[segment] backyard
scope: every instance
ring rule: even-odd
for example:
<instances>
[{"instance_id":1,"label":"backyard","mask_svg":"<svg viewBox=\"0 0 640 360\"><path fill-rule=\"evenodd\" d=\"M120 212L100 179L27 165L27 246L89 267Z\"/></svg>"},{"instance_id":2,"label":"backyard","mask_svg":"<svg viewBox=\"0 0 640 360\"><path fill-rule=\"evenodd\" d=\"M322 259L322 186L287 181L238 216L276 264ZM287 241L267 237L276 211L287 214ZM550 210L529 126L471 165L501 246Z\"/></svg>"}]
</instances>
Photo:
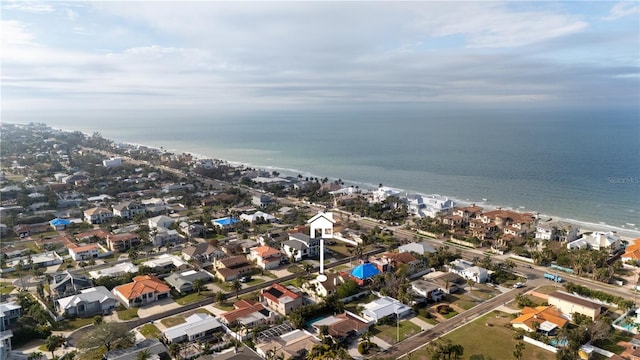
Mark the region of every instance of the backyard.
<instances>
[{"instance_id":1,"label":"backyard","mask_svg":"<svg viewBox=\"0 0 640 360\"><path fill-rule=\"evenodd\" d=\"M507 326L512 318L509 314L494 311L450 333L442 338L451 340L453 344L458 344L464 346L464 359L475 354L482 355L486 358L499 359L513 359L513 352L518 341L514 339L514 332ZM529 344L525 344L523 359L550 360L555 359L555 354ZM412 354L412 359L429 357L427 347L423 347ZM481 333L482 341L477 341ZM406 356L403 360L407 360Z\"/></svg>"}]
</instances>

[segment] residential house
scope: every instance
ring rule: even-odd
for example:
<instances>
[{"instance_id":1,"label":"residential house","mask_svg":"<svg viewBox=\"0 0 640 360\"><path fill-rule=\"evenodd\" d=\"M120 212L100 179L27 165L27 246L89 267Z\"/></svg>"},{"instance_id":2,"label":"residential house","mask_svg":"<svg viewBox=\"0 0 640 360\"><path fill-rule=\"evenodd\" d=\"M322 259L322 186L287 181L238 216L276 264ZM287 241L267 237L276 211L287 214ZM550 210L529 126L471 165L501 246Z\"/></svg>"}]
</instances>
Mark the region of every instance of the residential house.
<instances>
[{"instance_id":1,"label":"residential house","mask_svg":"<svg viewBox=\"0 0 640 360\"><path fill-rule=\"evenodd\" d=\"M598 251L602 249L607 249L613 254L623 249L624 246L620 237L613 231L605 232L597 231L590 234L584 234L578 239L571 242L567 243L567 249L588 249Z\"/></svg>"},{"instance_id":2,"label":"residential house","mask_svg":"<svg viewBox=\"0 0 640 360\"><path fill-rule=\"evenodd\" d=\"M148 225L150 229L165 228L170 228L171 226L175 221L173 218L167 216L161 215L160 215L148 219Z\"/></svg>"},{"instance_id":3,"label":"residential house","mask_svg":"<svg viewBox=\"0 0 640 360\"><path fill-rule=\"evenodd\" d=\"M155 230L155 234L152 234L153 245L157 247L164 246L171 244L181 243L184 239L182 238L177 230L164 228L165 227L157 227Z\"/></svg>"},{"instance_id":4,"label":"residential house","mask_svg":"<svg viewBox=\"0 0 640 360\"><path fill-rule=\"evenodd\" d=\"M73 295L55 300L56 310L62 315L66 317L91 317L97 315L106 315L111 313L118 305L118 300L105 286L99 286L81 290L79 294Z\"/></svg>"},{"instance_id":5,"label":"residential house","mask_svg":"<svg viewBox=\"0 0 640 360\"><path fill-rule=\"evenodd\" d=\"M96 244L92 244L81 246L72 243L68 245L69 254L73 260L78 261L93 259L98 257L100 250L99 246Z\"/></svg>"},{"instance_id":6,"label":"residential house","mask_svg":"<svg viewBox=\"0 0 640 360\"><path fill-rule=\"evenodd\" d=\"M584 298L573 295L563 291L555 291L548 294L548 304L554 306L569 318L575 313L579 313L588 317L594 320L598 319L602 313L606 312L606 307L600 304Z\"/></svg>"},{"instance_id":7,"label":"residential house","mask_svg":"<svg viewBox=\"0 0 640 360\"><path fill-rule=\"evenodd\" d=\"M93 283L90 279L83 275L71 273L68 271L54 275L50 287L52 297L55 299L76 294L82 290L88 288L93 287Z\"/></svg>"},{"instance_id":8,"label":"residential house","mask_svg":"<svg viewBox=\"0 0 640 360\"><path fill-rule=\"evenodd\" d=\"M264 358L267 358L267 353L272 351L276 357L280 357L284 360L295 359L304 359L308 357L309 352L315 345L319 345L320 341L310 333L303 330L294 330L288 333L268 339L266 342L256 345L256 352Z\"/></svg>"},{"instance_id":9,"label":"residential house","mask_svg":"<svg viewBox=\"0 0 640 360\"><path fill-rule=\"evenodd\" d=\"M469 223L471 219L474 219L482 213L483 208L479 206L475 206L475 204L470 205L472 206L455 208L454 207L452 215L457 216L461 219L461 223L464 225Z\"/></svg>"},{"instance_id":10,"label":"residential house","mask_svg":"<svg viewBox=\"0 0 640 360\"><path fill-rule=\"evenodd\" d=\"M102 207L95 207L84 211L84 220L91 224L103 224L109 221L113 216L112 211L106 208Z\"/></svg>"},{"instance_id":11,"label":"residential house","mask_svg":"<svg viewBox=\"0 0 640 360\"><path fill-rule=\"evenodd\" d=\"M252 197L252 204L255 206L262 208L267 206L274 202L272 198L267 195L263 194L259 195L256 195Z\"/></svg>"},{"instance_id":12,"label":"residential house","mask_svg":"<svg viewBox=\"0 0 640 360\"><path fill-rule=\"evenodd\" d=\"M68 226L72 224L72 220L66 219L55 218L49 222L50 225L54 230L59 231L65 230Z\"/></svg>"},{"instance_id":13,"label":"residential house","mask_svg":"<svg viewBox=\"0 0 640 360\"><path fill-rule=\"evenodd\" d=\"M497 209L482 213L476 217L479 220L484 224L490 226L495 225L506 234L510 234L516 236L521 236L535 230L536 216L530 213L521 213L509 210L501 209Z\"/></svg>"},{"instance_id":14,"label":"residential house","mask_svg":"<svg viewBox=\"0 0 640 360\"><path fill-rule=\"evenodd\" d=\"M188 270L183 272L177 272L170 275L164 279L167 283L181 293L188 293L193 291L194 287L193 283L198 279L205 283L206 283L212 280L212 276L208 272L201 270Z\"/></svg>"},{"instance_id":15,"label":"residential house","mask_svg":"<svg viewBox=\"0 0 640 360\"><path fill-rule=\"evenodd\" d=\"M62 258L54 251L48 251L50 252L39 253L26 256L18 257L7 260L7 267L11 268L15 268L18 264L22 264L24 270L26 269L51 266L60 264L63 262Z\"/></svg>"},{"instance_id":16,"label":"residential house","mask_svg":"<svg viewBox=\"0 0 640 360\"><path fill-rule=\"evenodd\" d=\"M266 305L280 314L286 316L290 314L294 310L302 306L303 304L303 297L299 289L292 286L284 286L276 283L261 291L261 296Z\"/></svg>"},{"instance_id":17,"label":"residential house","mask_svg":"<svg viewBox=\"0 0 640 360\"><path fill-rule=\"evenodd\" d=\"M350 275L351 279L353 279L358 285L363 286L366 281L370 279L375 275L380 274L380 270L373 264L369 262L364 262L351 270Z\"/></svg>"},{"instance_id":18,"label":"residential house","mask_svg":"<svg viewBox=\"0 0 640 360\"><path fill-rule=\"evenodd\" d=\"M121 234L109 235L107 238L107 245L110 250L120 252L125 252L132 248L135 248L141 244L141 240L138 234L134 232L119 233Z\"/></svg>"},{"instance_id":19,"label":"residential house","mask_svg":"<svg viewBox=\"0 0 640 360\"><path fill-rule=\"evenodd\" d=\"M186 261L191 261L192 259L201 263L208 263L213 262L214 259L218 259L222 258L227 255L221 250L207 243L199 243L194 246L193 245L183 248L182 252L182 256Z\"/></svg>"},{"instance_id":20,"label":"residential house","mask_svg":"<svg viewBox=\"0 0 640 360\"><path fill-rule=\"evenodd\" d=\"M435 253L436 249L432 247L429 243L425 242L415 243L417 242L412 242L398 247L398 252L403 253L416 253L420 255L425 255L431 253Z\"/></svg>"},{"instance_id":21,"label":"residential house","mask_svg":"<svg viewBox=\"0 0 640 360\"><path fill-rule=\"evenodd\" d=\"M329 239L333 238L333 229L336 222L333 217L333 213L329 212L320 212L307 221L310 228L310 237L315 238Z\"/></svg>"},{"instance_id":22,"label":"residential house","mask_svg":"<svg viewBox=\"0 0 640 360\"><path fill-rule=\"evenodd\" d=\"M555 241L572 242L578 238L579 229L576 225L562 221L549 221L538 223L536 226L535 239Z\"/></svg>"},{"instance_id":23,"label":"residential house","mask_svg":"<svg viewBox=\"0 0 640 360\"><path fill-rule=\"evenodd\" d=\"M521 311L521 315L511 321L512 326L517 329L522 329L529 332L540 332L548 336L556 335L558 330L563 328L567 325L568 321L561 312L552 306L539 306L535 308L525 307Z\"/></svg>"},{"instance_id":24,"label":"residential house","mask_svg":"<svg viewBox=\"0 0 640 360\"><path fill-rule=\"evenodd\" d=\"M233 281L239 278L245 274L250 274L252 271L252 266L249 262L246 257L242 255L238 255L214 261L214 267L216 270L216 277L224 281Z\"/></svg>"},{"instance_id":25,"label":"residential house","mask_svg":"<svg viewBox=\"0 0 640 360\"><path fill-rule=\"evenodd\" d=\"M319 281L315 278L303 284L303 289L309 293L317 299L322 299L336 293L338 286L346 281L339 273L331 273L325 272L325 276L327 276L327 280L322 282Z\"/></svg>"},{"instance_id":26,"label":"residential house","mask_svg":"<svg viewBox=\"0 0 640 360\"><path fill-rule=\"evenodd\" d=\"M367 321L371 321L376 322L382 318L388 316L396 316L400 319L410 313L412 309L408 306L393 298L386 296L380 298L364 305L364 309L362 312L362 317Z\"/></svg>"},{"instance_id":27,"label":"residential house","mask_svg":"<svg viewBox=\"0 0 640 360\"><path fill-rule=\"evenodd\" d=\"M106 241L110 234L110 233L102 229L93 229L95 230L91 230L76 234L73 236L79 241L84 241L88 239L95 238L99 240L104 240Z\"/></svg>"},{"instance_id":28,"label":"residential house","mask_svg":"<svg viewBox=\"0 0 640 360\"><path fill-rule=\"evenodd\" d=\"M19 224L14 226L14 231L19 238L23 238L42 233L49 231L50 225L47 221L46 223L28 224Z\"/></svg>"},{"instance_id":29,"label":"residential house","mask_svg":"<svg viewBox=\"0 0 640 360\"><path fill-rule=\"evenodd\" d=\"M277 315L260 303L253 302L249 300L240 300L233 303L234 309L219 315L222 322L228 325L234 324L236 322L243 326L252 327L267 324L272 324L277 320Z\"/></svg>"},{"instance_id":30,"label":"residential house","mask_svg":"<svg viewBox=\"0 0 640 360\"><path fill-rule=\"evenodd\" d=\"M200 237L205 235L206 230L203 225L196 223L194 223L190 224L184 221L179 223L179 227L182 232L189 238Z\"/></svg>"},{"instance_id":31,"label":"residential house","mask_svg":"<svg viewBox=\"0 0 640 360\"><path fill-rule=\"evenodd\" d=\"M186 322L166 329L163 333L163 339L169 344L185 342L206 341L212 338L216 332L224 331L223 326L217 319L210 315L199 313L195 313L185 318Z\"/></svg>"},{"instance_id":32,"label":"residential house","mask_svg":"<svg viewBox=\"0 0 640 360\"><path fill-rule=\"evenodd\" d=\"M133 282L115 287L112 292L118 299L122 303L128 308L142 306L166 298L170 298L170 287L153 275L142 275L133 278Z\"/></svg>"},{"instance_id":33,"label":"residential house","mask_svg":"<svg viewBox=\"0 0 640 360\"><path fill-rule=\"evenodd\" d=\"M242 221L246 221L250 223L271 223L277 221L276 217L270 214L259 211L256 212L252 214L244 214L240 215L240 220Z\"/></svg>"},{"instance_id":34,"label":"residential house","mask_svg":"<svg viewBox=\"0 0 640 360\"><path fill-rule=\"evenodd\" d=\"M136 273L139 271L138 267L130 262L125 262L110 266L110 267L98 270L89 271L90 278L97 279L103 277L115 277L131 273Z\"/></svg>"},{"instance_id":35,"label":"residential house","mask_svg":"<svg viewBox=\"0 0 640 360\"><path fill-rule=\"evenodd\" d=\"M400 193L400 191L387 187L382 186L373 191L372 192L372 202L375 203L380 203L387 199L390 196L398 196Z\"/></svg>"},{"instance_id":36,"label":"residential house","mask_svg":"<svg viewBox=\"0 0 640 360\"><path fill-rule=\"evenodd\" d=\"M21 314L21 306L14 303L2 303L0 306L0 359L7 359L10 357L10 353L12 349L11 339L13 336L11 329L16 323Z\"/></svg>"},{"instance_id":37,"label":"residential house","mask_svg":"<svg viewBox=\"0 0 640 360\"><path fill-rule=\"evenodd\" d=\"M350 312L346 311L345 313L329 316L313 323L312 325L319 334L322 326L327 326L328 334L330 336L339 342L341 342L350 338L356 338L360 336L370 328L372 324L372 321L368 321Z\"/></svg>"},{"instance_id":38,"label":"residential house","mask_svg":"<svg viewBox=\"0 0 640 360\"><path fill-rule=\"evenodd\" d=\"M239 222L239 220L235 218L231 217L222 217L224 218L219 218L212 220L211 221L213 225L219 228L224 229L229 229Z\"/></svg>"},{"instance_id":39,"label":"residential house","mask_svg":"<svg viewBox=\"0 0 640 360\"><path fill-rule=\"evenodd\" d=\"M465 281L462 277L457 274L450 272L435 271L430 273L423 276L423 278L429 281L433 282L438 285L443 292L450 294L457 292L464 287Z\"/></svg>"},{"instance_id":40,"label":"residential house","mask_svg":"<svg viewBox=\"0 0 640 360\"><path fill-rule=\"evenodd\" d=\"M281 263L283 259L283 255L281 251L267 246L261 246L259 247L255 247L250 249L250 253L248 256L248 260L255 260L257 266L266 270L277 268Z\"/></svg>"},{"instance_id":41,"label":"residential house","mask_svg":"<svg viewBox=\"0 0 640 360\"><path fill-rule=\"evenodd\" d=\"M415 216L422 217L436 218L437 217L452 210L454 206L454 201L446 197L438 195L430 195L428 196L418 194L407 196L408 208L409 213Z\"/></svg>"},{"instance_id":42,"label":"residential house","mask_svg":"<svg viewBox=\"0 0 640 360\"><path fill-rule=\"evenodd\" d=\"M626 263L632 263L637 266L640 262L640 238L639 238L631 241L631 242L625 249L625 253L621 256L621 260Z\"/></svg>"},{"instance_id":43,"label":"residential house","mask_svg":"<svg viewBox=\"0 0 640 360\"><path fill-rule=\"evenodd\" d=\"M111 158L102 160L102 162L103 166L107 168L116 167L122 166L122 158L118 157L113 157Z\"/></svg>"},{"instance_id":44,"label":"residential house","mask_svg":"<svg viewBox=\"0 0 640 360\"><path fill-rule=\"evenodd\" d=\"M292 234L289 234L289 240L285 241L281 243L281 250L289 257L294 259L294 261L299 261L306 257L313 258L319 255L319 238L313 238L301 233L296 233Z\"/></svg>"},{"instance_id":45,"label":"residential house","mask_svg":"<svg viewBox=\"0 0 640 360\"><path fill-rule=\"evenodd\" d=\"M141 264L152 269L158 273L164 273L171 272L177 270L183 270L189 268L189 265L185 262L179 257L171 254L161 254L161 255L146 261Z\"/></svg>"},{"instance_id":46,"label":"residential house","mask_svg":"<svg viewBox=\"0 0 640 360\"><path fill-rule=\"evenodd\" d=\"M437 283L426 280L419 279L411 282L411 289L413 293L427 300L427 301L436 302L440 301L445 295L445 294Z\"/></svg>"},{"instance_id":47,"label":"residential house","mask_svg":"<svg viewBox=\"0 0 640 360\"><path fill-rule=\"evenodd\" d=\"M141 358L140 353L145 353L145 358L148 360L161 360L161 354L163 359L169 357L167 348L158 339L146 339L137 343L133 346L125 349L120 349L112 350L103 355L105 360L136 360Z\"/></svg>"},{"instance_id":48,"label":"residential house","mask_svg":"<svg viewBox=\"0 0 640 360\"><path fill-rule=\"evenodd\" d=\"M488 270L478 266L474 266L471 262L461 259L457 259L448 264L448 268L449 272L452 272L468 280L472 280L477 283L483 283L487 281L489 277Z\"/></svg>"},{"instance_id":49,"label":"residential house","mask_svg":"<svg viewBox=\"0 0 640 360\"><path fill-rule=\"evenodd\" d=\"M118 216L125 219L130 220L137 214L144 215L147 211L145 206L139 203L132 201L126 201L117 204L113 206L113 212L114 216Z\"/></svg>"}]
</instances>

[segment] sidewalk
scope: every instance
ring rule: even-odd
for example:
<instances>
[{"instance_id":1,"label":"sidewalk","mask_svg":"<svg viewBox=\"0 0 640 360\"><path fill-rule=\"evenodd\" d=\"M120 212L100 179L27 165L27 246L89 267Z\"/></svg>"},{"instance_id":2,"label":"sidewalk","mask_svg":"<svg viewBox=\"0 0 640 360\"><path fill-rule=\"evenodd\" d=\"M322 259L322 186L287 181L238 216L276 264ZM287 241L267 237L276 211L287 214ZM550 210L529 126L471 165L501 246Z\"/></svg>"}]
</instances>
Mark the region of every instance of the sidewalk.
<instances>
[{"instance_id":1,"label":"sidewalk","mask_svg":"<svg viewBox=\"0 0 640 360\"><path fill-rule=\"evenodd\" d=\"M421 319L416 316L413 317L408 319L409 321L418 326L424 331L428 330L434 327L435 325L430 324Z\"/></svg>"},{"instance_id":2,"label":"sidewalk","mask_svg":"<svg viewBox=\"0 0 640 360\"><path fill-rule=\"evenodd\" d=\"M376 344L382 351L386 350L392 347L392 345L379 338L376 336L372 336L370 340L371 342Z\"/></svg>"}]
</instances>

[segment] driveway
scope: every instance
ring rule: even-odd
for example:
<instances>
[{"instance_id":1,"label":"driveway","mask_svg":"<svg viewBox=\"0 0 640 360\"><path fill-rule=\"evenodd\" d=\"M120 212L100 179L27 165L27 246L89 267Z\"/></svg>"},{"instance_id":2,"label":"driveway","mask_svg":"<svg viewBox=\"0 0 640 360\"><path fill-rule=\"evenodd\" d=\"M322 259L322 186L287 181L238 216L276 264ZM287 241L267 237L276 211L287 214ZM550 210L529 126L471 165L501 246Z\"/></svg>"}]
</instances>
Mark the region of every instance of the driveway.
<instances>
[{"instance_id":1,"label":"driveway","mask_svg":"<svg viewBox=\"0 0 640 360\"><path fill-rule=\"evenodd\" d=\"M142 307L138 311L138 317L142 319L153 315L160 314L166 311L179 308L182 306L171 299L167 299L156 303Z\"/></svg>"}]
</instances>

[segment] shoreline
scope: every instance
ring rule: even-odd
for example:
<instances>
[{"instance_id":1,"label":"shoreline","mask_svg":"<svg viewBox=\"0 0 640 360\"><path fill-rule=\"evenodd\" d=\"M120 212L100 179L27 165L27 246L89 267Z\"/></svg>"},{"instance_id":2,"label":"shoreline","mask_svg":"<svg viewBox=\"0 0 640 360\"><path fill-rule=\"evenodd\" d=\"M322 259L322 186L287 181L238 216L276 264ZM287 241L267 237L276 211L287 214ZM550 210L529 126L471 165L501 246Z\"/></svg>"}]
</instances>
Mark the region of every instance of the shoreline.
<instances>
[{"instance_id":1,"label":"shoreline","mask_svg":"<svg viewBox=\"0 0 640 360\"><path fill-rule=\"evenodd\" d=\"M523 207L514 207L488 203L491 199L474 201L471 199L461 199L454 196L439 194L454 201L457 206L461 206L474 204L482 207L486 209L495 209L500 208L520 212L527 212L538 214L540 219L550 219L563 221L577 225L582 232L599 231L615 231L621 238L628 239L635 239L640 238L640 224L636 224L634 229L602 223L591 222L582 220L569 218L552 214L548 214L543 211L530 209ZM249 162L235 161L230 161L205 154L192 152L187 149L167 148L159 146L144 144L137 142L109 138L105 136L105 138L117 144L122 144L135 147L142 146L160 151L189 154L195 159L212 159L225 162L234 167L247 167L256 168L269 171L276 171L284 175L296 176L300 174L306 177L314 177L323 178L325 177L306 171L288 168L279 167L275 165L256 165ZM357 186L363 191L370 191L376 189L379 185L350 179L341 178L346 186ZM405 189L396 187L391 184L385 184L385 186L404 193L426 195L436 195L435 193L427 194L409 189ZM51 129L68 132L79 131L60 128L51 127ZM327 177L331 182L339 178ZM80 131L87 136L92 134Z\"/></svg>"}]
</instances>

